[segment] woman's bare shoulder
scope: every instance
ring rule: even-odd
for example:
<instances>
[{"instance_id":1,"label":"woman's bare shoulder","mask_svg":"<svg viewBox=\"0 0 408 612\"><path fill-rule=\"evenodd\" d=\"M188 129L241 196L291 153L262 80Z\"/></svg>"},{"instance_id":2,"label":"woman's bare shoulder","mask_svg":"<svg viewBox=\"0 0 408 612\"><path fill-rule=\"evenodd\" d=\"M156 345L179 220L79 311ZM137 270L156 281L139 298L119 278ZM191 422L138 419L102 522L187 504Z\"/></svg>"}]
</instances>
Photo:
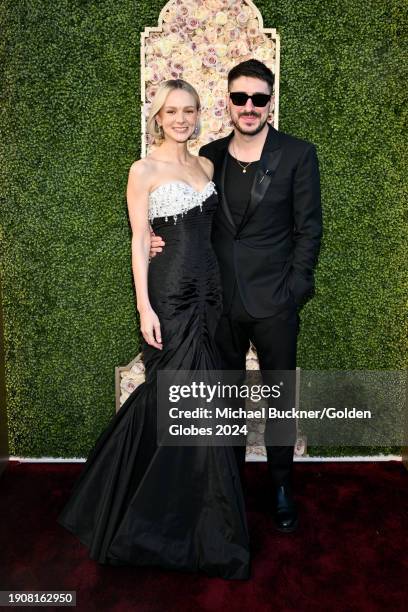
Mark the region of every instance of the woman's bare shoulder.
<instances>
[{"instance_id":1,"label":"woman's bare shoulder","mask_svg":"<svg viewBox=\"0 0 408 612\"><path fill-rule=\"evenodd\" d=\"M157 171L156 166L153 159L146 157L134 161L131 165L129 171L129 184L136 186L141 189L143 185L143 191L150 191L154 182Z\"/></svg>"},{"instance_id":2,"label":"woman's bare shoulder","mask_svg":"<svg viewBox=\"0 0 408 612\"><path fill-rule=\"evenodd\" d=\"M212 179L214 172L214 166L211 160L203 156L198 156L198 160L204 172L205 172L209 179Z\"/></svg>"},{"instance_id":3,"label":"woman's bare shoulder","mask_svg":"<svg viewBox=\"0 0 408 612\"><path fill-rule=\"evenodd\" d=\"M129 173L136 177L140 177L145 176L151 172L152 168L152 164L151 160L147 158L142 158L134 161L130 166Z\"/></svg>"}]
</instances>

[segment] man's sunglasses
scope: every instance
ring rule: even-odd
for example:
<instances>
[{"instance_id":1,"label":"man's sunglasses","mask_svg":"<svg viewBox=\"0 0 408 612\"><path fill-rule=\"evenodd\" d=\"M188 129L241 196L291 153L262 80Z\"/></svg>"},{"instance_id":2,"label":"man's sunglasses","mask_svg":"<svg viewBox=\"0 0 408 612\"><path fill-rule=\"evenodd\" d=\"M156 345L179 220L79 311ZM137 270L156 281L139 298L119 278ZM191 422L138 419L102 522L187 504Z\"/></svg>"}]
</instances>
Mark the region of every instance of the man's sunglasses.
<instances>
[{"instance_id":1,"label":"man's sunglasses","mask_svg":"<svg viewBox=\"0 0 408 612\"><path fill-rule=\"evenodd\" d=\"M230 92L229 96L233 104L237 106L243 106L247 103L248 99L251 99L254 106L257 107L264 107L269 102L271 98L271 94L257 93L250 95L244 92Z\"/></svg>"}]
</instances>

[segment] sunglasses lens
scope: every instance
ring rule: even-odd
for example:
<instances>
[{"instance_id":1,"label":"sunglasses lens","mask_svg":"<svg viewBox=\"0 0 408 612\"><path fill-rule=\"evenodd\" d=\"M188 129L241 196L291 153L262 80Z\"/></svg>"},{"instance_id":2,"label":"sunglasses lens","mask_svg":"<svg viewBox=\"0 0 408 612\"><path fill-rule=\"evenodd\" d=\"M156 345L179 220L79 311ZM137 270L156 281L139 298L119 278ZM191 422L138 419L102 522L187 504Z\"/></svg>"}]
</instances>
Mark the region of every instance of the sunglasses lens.
<instances>
[{"instance_id":1,"label":"sunglasses lens","mask_svg":"<svg viewBox=\"0 0 408 612\"><path fill-rule=\"evenodd\" d=\"M251 98L252 102L255 107L263 107L270 101L271 95L259 93L255 94L251 96L243 92L230 92L230 98L234 105L239 106L244 106L249 98Z\"/></svg>"},{"instance_id":2,"label":"sunglasses lens","mask_svg":"<svg viewBox=\"0 0 408 612\"><path fill-rule=\"evenodd\" d=\"M247 101L249 96L245 93L241 92L231 92L230 95L230 99L232 100L233 104L239 106L243 106L245 105Z\"/></svg>"},{"instance_id":3,"label":"sunglasses lens","mask_svg":"<svg viewBox=\"0 0 408 612\"><path fill-rule=\"evenodd\" d=\"M259 93L261 94L254 94L252 97L252 101L255 107L264 107L269 101L271 96L267 94L263 94Z\"/></svg>"}]
</instances>

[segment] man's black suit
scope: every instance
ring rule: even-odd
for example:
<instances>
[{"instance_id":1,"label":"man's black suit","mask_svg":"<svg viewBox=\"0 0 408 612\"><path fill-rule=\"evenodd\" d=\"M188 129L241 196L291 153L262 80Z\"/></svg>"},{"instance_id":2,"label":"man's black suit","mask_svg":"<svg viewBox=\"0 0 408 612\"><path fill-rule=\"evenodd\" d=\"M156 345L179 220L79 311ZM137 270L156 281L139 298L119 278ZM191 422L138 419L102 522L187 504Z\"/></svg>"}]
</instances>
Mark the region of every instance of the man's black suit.
<instances>
[{"instance_id":1,"label":"man's black suit","mask_svg":"<svg viewBox=\"0 0 408 612\"><path fill-rule=\"evenodd\" d=\"M250 192L243 195L243 216L238 228L235 224L225 195L228 144L233 134L205 145L200 150L200 154L210 159L215 167L214 179L220 198L220 205L214 219L212 241L218 257L223 291L223 313L216 337L225 370L245 370L245 356L251 340L257 351L261 370L294 370L296 366L296 347L299 319L297 309L314 293L314 270L318 256L322 232L319 167L315 148L313 144L278 131L269 125L268 132ZM273 480L278 485L289 481L293 458L293 446L267 447L268 462Z\"/></svg>"},{"instance_id":2,"label":"man's black suit","mask_svg":"<svg viewBox=\"0 0 408 612\"><path fill-rule=\"evenodd\" d=\"M266 317L276 312L278 308L294 301L299 305L312 295L314 286L313 273L317 260L322 232L319 171L315 147L310 143L280 132L270 126L261 156L260 165L254 179L250 201L240 228L235 228L225 195L225 170L228 145L233 134L205 145L200 150L200 154L210 159L215 167L214 179L221 197L221 204L214 219L213 232L213 244L218 256L222 278L224 311L228 312L231 302L235 278L243 301L248 312L255 317Z\"/></svg>"}]
</instances>

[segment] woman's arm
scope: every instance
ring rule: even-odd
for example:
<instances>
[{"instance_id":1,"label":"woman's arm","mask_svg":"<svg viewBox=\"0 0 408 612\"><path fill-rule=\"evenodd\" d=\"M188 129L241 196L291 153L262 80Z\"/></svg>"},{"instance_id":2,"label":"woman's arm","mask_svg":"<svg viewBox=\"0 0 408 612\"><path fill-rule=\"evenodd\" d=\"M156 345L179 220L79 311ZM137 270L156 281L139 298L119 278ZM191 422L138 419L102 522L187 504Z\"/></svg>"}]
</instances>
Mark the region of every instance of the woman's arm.
<instances>
[{"instance_id":1,"label":"woman's arm","mask_svg":"<svg viewBox=\"0 0 408 612\"><path fill-rule=\"evenodd\" d=\"M140 316L141 331L147 343L157 348L162 349L160 322L149 301L148 286L148 269L150 242L150 227L148 217L149 182L146 163L142 160L133 163L129 171L127 190L127 200L129 216L132 230L132 240L131 244L132 256L132 268L136 292L137 306Z\"/></svg>"}]
</instances>

